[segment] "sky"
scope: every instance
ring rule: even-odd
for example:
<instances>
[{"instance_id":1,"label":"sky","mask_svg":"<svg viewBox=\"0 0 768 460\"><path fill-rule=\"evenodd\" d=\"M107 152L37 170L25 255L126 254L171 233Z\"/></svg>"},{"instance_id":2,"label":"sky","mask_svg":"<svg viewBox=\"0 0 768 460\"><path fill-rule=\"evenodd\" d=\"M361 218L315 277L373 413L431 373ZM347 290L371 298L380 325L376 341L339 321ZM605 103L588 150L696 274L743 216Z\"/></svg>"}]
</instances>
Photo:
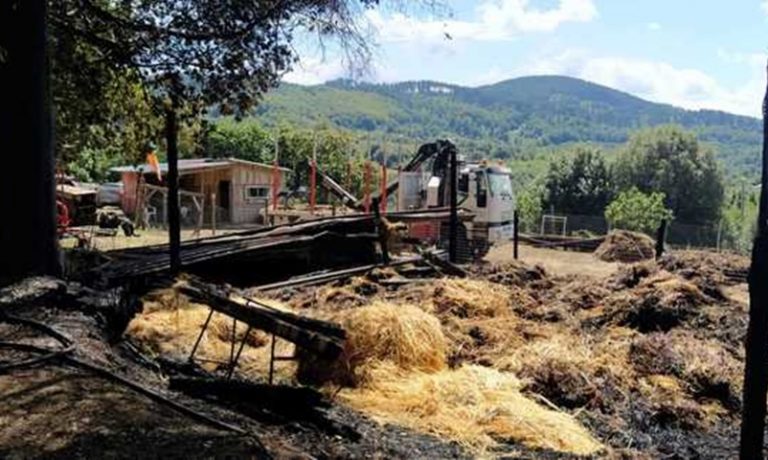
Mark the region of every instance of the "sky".
<instances>
[{"instance_id":1,"label":"sky","mask_svg":"<svg viewBox=\"0 0 768 460\"><path fill-rule=\"evenodd\" d=\"M446 10L435 11L407 8L404 12L385 8L367 11L361 17L361 23L375 44L372 62L362 80L377 82L392 82L410 80L432 80L469 86L478 86L526 75L565 75L580 78L627 92L651 101L671 104L688 109L712 109L759 117L765 87L765 72L768 47L768 0L446 0ZM302 61L283 79L292 83L317 84L333 79L352 77L342 56L332 44L321 51L308 40L297 45Z\"/></svg>"}]
</instances>

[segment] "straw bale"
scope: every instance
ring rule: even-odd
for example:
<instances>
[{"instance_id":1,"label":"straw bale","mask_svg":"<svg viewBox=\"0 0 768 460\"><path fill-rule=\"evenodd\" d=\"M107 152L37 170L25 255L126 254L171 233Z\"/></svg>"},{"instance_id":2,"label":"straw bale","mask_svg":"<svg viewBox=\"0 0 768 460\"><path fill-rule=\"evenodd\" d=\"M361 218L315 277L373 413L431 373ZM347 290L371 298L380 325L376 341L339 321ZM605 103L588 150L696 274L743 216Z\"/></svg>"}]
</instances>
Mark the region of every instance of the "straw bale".
<instances>
[{"instance_id":1,"label":"straw bale","mask_svg":"<svg viewBox=\"0 0 768 460\"><path fill-rule=\"evenodd\" d=\"M340 323L347 333L342 355L332 362L321 360L310 354L300 351L299 356L298 379L302 382L319 384L333 382L343 385L355 386L367 380L367 371L370 366L381 361L391 362L403 369L416 369L424 371L437 371L446 367L447 343L437 318L414 306L405 304L398 305L379 301L365 307L343 311L332 317L334 321Z\"/></svg>"},{"instance_id":2,"label":"straw bale","mask_svg":"<svg viewBox=\"0 0 768 460\"><path fill-rule=\"evenodd\" d=\"M513 375L478 366L463 366L457 369L428 373L413 371L408 372L389 364L382 363L370 370L372 378L365 387L340 392L339 397L352 407L367 413L380 421L404 426L455 441L481 452L496 445L498 441L519 443L531 448L544 449L574 455L594 455L605 447L570 415L547 408L520 393L521 383Z\"/></svg>"},{"instance_id":3,"label":"straw bale","mask_svg":"<svg viewBox=\"0 0 768 460\"><path fill-rule=\"evenodd\" d=\"M609 233L601 245L596 249L594 253L596 257L604 261L611 262L621 262L630 263L653 258L655 254L655 244L654 240L645 234L621 230L614 230Z\"/></svg>"}]
</instances>

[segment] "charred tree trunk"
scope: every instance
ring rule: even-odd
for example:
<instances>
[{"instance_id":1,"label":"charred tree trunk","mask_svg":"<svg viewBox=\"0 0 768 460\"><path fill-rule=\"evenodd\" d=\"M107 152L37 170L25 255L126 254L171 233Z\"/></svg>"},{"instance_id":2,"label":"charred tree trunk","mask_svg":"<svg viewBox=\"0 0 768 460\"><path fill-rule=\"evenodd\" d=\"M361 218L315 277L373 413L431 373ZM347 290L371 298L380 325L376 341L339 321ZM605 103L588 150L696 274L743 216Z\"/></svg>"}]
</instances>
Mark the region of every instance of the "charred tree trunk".
<instances>
[{"instance_id":1,"label":"charred tree trunk","mask_svg":"<svg viewBox=\"0 0 768 460\"><path fill-rule=\"evenodd\" d=\"M763 453L766 407L766 393L768 389L768 224L768 151L768 89L763 104L763 132L762 175L760 205L758 217L758 232L754 243L749 278L750 303L749 320L746 343L746 354L740 453L741 459L763 459Z\"/></svg>"},{"instance_id":2,"label":"charred tree trunk","mask_svg":"<svg viewBox=\"0 0 768 460\"><path fill-rule=\"evenodd\" d=\"M56 230L54 161L47 58L46 0L42 0L0 1L0 109L0 148L5 160L5 167L0 178L0 284L26 275L59 275L60 271Z\"/></svg>"},{"instance_id":3,"label":"charred tree trunk","mask_svg":"<svg viewBox=\"0 0 768 460\"><path fill-rule=\"evenodd\" d=\"M170 105L166 108L165 119L165 127L168 171L167 178L168 193L167 198L170 264L170 272L174 275L179 273L181 269L181 246L180 223L179 194L178 151L178 99L176 77L172 77L171 88L171 98Z\"/></svg>"}]
</instances>

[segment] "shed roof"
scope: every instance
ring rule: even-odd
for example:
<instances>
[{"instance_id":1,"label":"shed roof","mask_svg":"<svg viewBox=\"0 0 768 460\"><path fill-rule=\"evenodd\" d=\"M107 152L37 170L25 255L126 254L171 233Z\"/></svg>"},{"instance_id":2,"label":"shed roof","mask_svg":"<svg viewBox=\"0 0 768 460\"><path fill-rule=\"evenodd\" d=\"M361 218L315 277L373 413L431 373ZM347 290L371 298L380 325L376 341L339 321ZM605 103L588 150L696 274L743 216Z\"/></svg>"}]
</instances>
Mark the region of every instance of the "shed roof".
<instances>
[{"instance_id":1,"label":"shed roof","mask_svg":"<svg viewBox=\"0 0 768 460\"><path fill-rule=\"evenodd\" d=\"M191 173L205 170L225 168L240 164L259 168L272 169L272 165L232 158L221 159L203 158L197 159L180 159L178 162L178 168L180 173ZM155 172L149 164L141 164L133 166L122 166L110 168L110 171L121 173L129 172L149 174ZM159 163L160 171L164 176L168 171L168 163ZM279 167L282 172L291 172L289 168Z\"/></svg>"}]
</instances>

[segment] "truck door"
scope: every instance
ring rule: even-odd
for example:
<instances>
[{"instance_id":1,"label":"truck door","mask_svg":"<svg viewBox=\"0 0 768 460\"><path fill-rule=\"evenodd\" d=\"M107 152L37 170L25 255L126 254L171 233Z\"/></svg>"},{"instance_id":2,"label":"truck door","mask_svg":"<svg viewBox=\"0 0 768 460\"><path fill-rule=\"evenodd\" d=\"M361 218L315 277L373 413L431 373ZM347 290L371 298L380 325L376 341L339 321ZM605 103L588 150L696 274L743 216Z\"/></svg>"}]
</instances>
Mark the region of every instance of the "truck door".
<instances>
[{"instance_id":1,"label":"truck door","mask_svg":"<svg viewBox=\"0 0 768 460\"><path fill-rule=\"evenodd\" d=\"M487 205L487 195L488 191L486 179L484 171L477 171L475 179L476 193L475 193L477 208L485 208Z\"/></svg>"}]
</instances>

